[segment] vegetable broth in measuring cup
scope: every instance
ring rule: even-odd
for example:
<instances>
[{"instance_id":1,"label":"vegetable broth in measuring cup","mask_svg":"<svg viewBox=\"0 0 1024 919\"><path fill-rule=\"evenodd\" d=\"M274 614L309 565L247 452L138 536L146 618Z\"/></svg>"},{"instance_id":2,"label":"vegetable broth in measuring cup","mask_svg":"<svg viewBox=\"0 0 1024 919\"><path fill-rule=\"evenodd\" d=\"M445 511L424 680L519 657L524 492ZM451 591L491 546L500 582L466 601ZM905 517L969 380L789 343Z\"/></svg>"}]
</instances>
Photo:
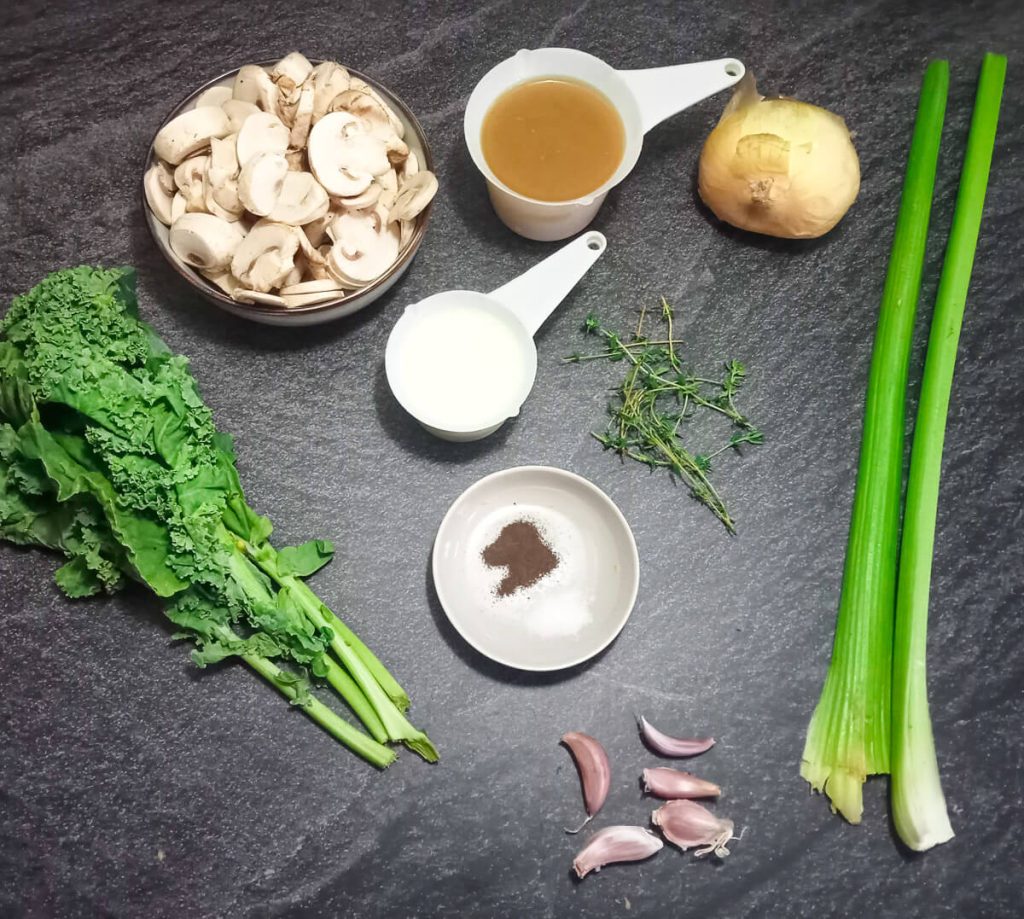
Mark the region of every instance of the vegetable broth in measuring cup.
<instances>
[{"instance_id":1,"label":"vegetable broth in measuring cup","mask_svg":"<svg viewBox=\"0 0 1024 919\"><path fill-rule=\"evenodd\" d=\"M481 147L484 158L498 180L518 194L540 201L570 201L594 192L612 176L622 160L625 149L625 129L618 111L605 95L587 83L569 78L552 76L529 81L510 88L497 97L484 117L481 129Z\"/></svg>"}]
</instances>

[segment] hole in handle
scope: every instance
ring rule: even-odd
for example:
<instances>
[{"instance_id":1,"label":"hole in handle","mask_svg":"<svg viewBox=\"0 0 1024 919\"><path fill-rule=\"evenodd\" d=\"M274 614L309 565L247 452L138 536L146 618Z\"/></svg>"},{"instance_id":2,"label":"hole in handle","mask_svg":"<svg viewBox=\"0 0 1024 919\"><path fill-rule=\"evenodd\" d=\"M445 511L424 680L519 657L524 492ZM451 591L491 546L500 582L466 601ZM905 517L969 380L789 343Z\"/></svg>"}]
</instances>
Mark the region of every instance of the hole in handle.
<instances>
[{"instance_id":1,"label":"hole in handle","mask_svg":"<svg viewBox=\"0 0 1024 919\"><path fill-rule=\"evenodd\" d=\"M740 66L736 62L731 62L726 64L724 69L726 74L731 77L735 77L741 74Z\"/></svg>"},{"instance_id":2,"label":"hole in handle","mask_svg":"<svg viewBox=\"0 0 1024 919\"><path fill-rule=\"evenodd\" d=\"M606 244L604 238L598 234L591 234L587 240L587 247L591 250L596 251L600 251L604 249Z\"/></svg>"}]
</instances>

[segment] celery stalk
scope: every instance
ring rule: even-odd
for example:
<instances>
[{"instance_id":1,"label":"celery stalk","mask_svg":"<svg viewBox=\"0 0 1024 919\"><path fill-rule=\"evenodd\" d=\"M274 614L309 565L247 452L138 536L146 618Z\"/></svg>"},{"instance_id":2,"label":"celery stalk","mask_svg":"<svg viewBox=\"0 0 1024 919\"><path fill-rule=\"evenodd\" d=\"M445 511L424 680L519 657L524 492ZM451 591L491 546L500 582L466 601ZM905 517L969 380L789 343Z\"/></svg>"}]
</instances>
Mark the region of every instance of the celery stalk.
<instances>
[{"instance_id":1,"label":"celery stalk","mask_svg":"<svg viewBox=\"0 0 1024 919\"><path fill-rule=\"evenodd\" d=\"M949 240L947 245L930 332L912 448L901 549L894 635L892 703L892 815L899 836L910 849L922 851L953 837L941 787L927 699L926 672L927 623L936 516L945 428L962 321L979 231L992 156L1006 68L1006 57L987 53L982 66Z\"/></svg>"},{"instance_id":2,"label":"celery stalk","mask_svg":"<svg viewBox=\"0 0 1024 919\"><path fill-rule=\"evenodd\" d=\"M847 820L859 824L862 813L862 785L868 775L889 772L892 648L904 441L905 393L914 320L918 297L948 85L948 62L932 61L924 75L875 338L866 399L861 449L832 657L822 693L809 726L800 772L816 791L824 791Z\"/></svg>"}]
</instances>

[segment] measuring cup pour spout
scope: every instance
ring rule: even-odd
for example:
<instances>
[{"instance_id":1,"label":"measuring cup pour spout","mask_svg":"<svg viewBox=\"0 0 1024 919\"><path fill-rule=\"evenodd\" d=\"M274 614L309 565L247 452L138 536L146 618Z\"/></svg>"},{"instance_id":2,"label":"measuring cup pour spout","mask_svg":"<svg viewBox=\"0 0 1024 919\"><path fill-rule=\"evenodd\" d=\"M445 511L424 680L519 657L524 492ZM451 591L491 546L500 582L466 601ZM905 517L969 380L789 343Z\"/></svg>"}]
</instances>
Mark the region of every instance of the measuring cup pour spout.
<instances>
[{"instance_id":1,"label":"measuring cup pour spout","mask_svg":"<svg viewBox=\"0 0 1024 919\"><path fill-rule=\"evenodd\" d=\"M532 337L543 323L603 253L607 245L605 236L597 231L584 234L511 281L491 292L488 296L498 301L514 314Z\"/></svg>"}]
</instances>

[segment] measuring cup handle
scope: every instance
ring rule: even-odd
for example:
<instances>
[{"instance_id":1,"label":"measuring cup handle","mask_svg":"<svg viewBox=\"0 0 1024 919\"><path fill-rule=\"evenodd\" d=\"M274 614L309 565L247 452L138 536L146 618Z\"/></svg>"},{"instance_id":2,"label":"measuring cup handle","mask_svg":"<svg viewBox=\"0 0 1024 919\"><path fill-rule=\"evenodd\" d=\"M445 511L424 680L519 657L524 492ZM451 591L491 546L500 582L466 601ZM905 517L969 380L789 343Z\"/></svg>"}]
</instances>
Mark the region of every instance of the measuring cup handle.
<instances>
[{"instance_id":1,"label":"measuring cup handle","mask_svg":"<svg viewBox=\"0 0 1024 919\"><path fill-rule=\"evenodd\" d=\"M489 296L499 301L516 315L532 336L608 247L606 239L600 232L591 231L585 233L513 280L491 292Z\"/></svg>"},{"instance_id":2,"label":"measuring cup handle","mask_svg":"<svg viewBox=\"0 0 1024 919\"><path fill-rule=\"evenodd\" d=\"M621 70L617 72L634 96L641 111L642 129L645 133L665 119L738 82L746 70L739 60L727 58L718 60L639 70Z\"/></svg>"}]
</instances>

